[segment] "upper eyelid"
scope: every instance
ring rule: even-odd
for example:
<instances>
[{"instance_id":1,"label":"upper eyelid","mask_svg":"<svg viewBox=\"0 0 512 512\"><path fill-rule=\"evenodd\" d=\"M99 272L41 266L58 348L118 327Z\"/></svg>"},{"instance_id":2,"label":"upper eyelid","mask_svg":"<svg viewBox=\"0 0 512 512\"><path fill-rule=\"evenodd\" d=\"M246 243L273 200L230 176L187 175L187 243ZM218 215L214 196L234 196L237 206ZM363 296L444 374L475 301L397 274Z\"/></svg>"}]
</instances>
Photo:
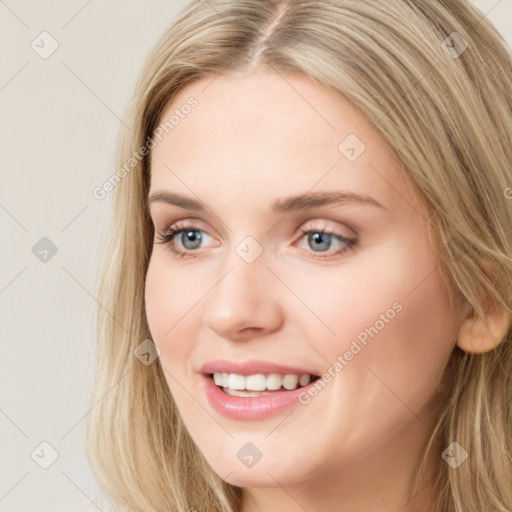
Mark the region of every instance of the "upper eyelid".
<instances>
[{"instance_id":1,"label":"upper eyelid","mask_svg":"<svg viewBox=\"0 0 512 512\"><path fill-rule=\"evenodd\" d=\"M305 230L309 231L312 230L336 232L336 228L330 227L328 223L343 224L345 228L355 233L353 236L356 236L356 230L350 225L346 223L338 221L322 219L315 219L323 224L319 226L312 226L308 228L309 223L315 222L314 218L302 222L297 230ZM165 228L162 229L163 232L170 231L171 229L178 230L190 228L193 228L197 230L202 231L211 236L209 229L203 227L203 221L196 219L185 219L167 223ZM352 235L342 235L349 239ZM156 230L156 222L154 222L155 232Z\"/></svg>"},{"instance_id":2,"label":"upper eyelid","mask_svg":"<svg viewBox=\"0 0 512 512\"><path fill-rule=\"evenodd\" d=\"M301 225L315 221L325 223L332 223L344 226L352 234L344 235L348 238L352 237L357 237L358 233L358 227L353 223L346 220L324 219L321 211L315 212L316 208L312 208L308 211L298 212L297 217L292 215L288 216L288 220L292 222L300 222ZM208 224L209 220L203 221L200 216L196 216L192 213L192 217L182 217L170 223L165 221L166 226L162 229L167 230L175 224L198 224L202 226ZM150 206L149 211L149 215L155 227L159 224L158 219L160 215L156 213L156 208L154 214L151 210L151 206L161 204L157 202L153 202ZM216 215L214 215L216 221L220 222L221 226L231 232L233 231L225 222ZM330 205L325 212L333 209L336 205ZM210 230L200 227L208 234L210 234ZM168 216L162 215L162 221ZM322 210L327 206L321 206ZM327 226L326 230L332 229ZM215 233L219 232L214 228ZM161 211L168 211L167 207L166 209Z\"/></svg>"}]
</instances>

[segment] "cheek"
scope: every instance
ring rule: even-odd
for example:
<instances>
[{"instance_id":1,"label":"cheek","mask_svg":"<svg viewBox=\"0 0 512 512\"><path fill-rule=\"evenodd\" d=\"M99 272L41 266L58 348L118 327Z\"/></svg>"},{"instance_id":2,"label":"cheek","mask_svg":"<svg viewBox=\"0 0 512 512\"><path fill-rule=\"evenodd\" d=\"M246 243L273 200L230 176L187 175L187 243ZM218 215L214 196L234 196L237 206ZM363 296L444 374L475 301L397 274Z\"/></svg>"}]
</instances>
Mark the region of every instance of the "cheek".
<instances>
[{"instance_id":1,"label":"cheek","mask_svg":"<svg viewBox=\"0 0 512 512\"><path fill-rule=\"evenodd\" d=\"M145 284L145 308L148 324L154 341L159 345L164 336L166 331L171 327L170 320L170 313L173 309L173 304L168 302L173 298L165 291L169 289L169 280L164 273L160 272L153 256L150 261Z\"/></svg>"},{"instance_id":2,"label":"cheek","mask_svg":"<svg viewBox=\"0 0 512 512\"><path fill-rule=\"evenodd\" d=\"M395 395L418 410L434 395L438 381L453 349L458 328L458 318L450 303L448 290L441 277L439 264L427 237L415 235L409 242L380 247L368 252L354 265L316 273L315 278L295 278L294 291L300 296L306 298L309 309L317 315L305 314L298 303L294 318L305 338L311 341L324 362L326 370L336 377L332 381L337 390L341 408L348 403L360 408L367 404L368 410L382 405L389 415L390 402L395 402L398 408L404 408ZM287 275L288 283L293 275Z\"/></svg>"},{"instance_id":3,"label":"cheek","mask_svg":"<svg viewBox=\"0 0 512 512\"><path fill-rule=\"evenodd\" d=\"M175 373L177 367L183 372L184 364L176 364L186 358L191 349L192 342L179 343L178 340L194 340L194 333L190 332L190 320L197 311L192 306L200 299L200 291L191 286L184 273L169 266L161 255L155 255L150 262L146 278L145 289L145 304L147 321L154 343L161 349L160 360L163 367Z\"/></svg>"},{"instance_id":4,"label":"cheek","mask_svg":"<svg viewBox=\"0 0 512 512\"><path fill-rule=\"evenodd\" d=\"M197 444L201 446L208 442L208 428L204 434L205 421L210 421L205 415L203 406L199 403L198 396L191 398L195 393L195 383L190 380L192 369L190 365L195 342L199 337L201 307L198 302L207 290L198 286L198 280L194 280L194 274L173 267L159 254L150 261L145 284L145 303L147 320L153 340L160 350L159 360L165 380L185 426ZM222 453L216 453L213 461L222 459ZM215 423L210 426L215 430ZM224 446L219 444L219 450Z\"/></svg>"},{"instance_id":5,"label":"cheek","mask_svg":"<svg viewBox=\"0 0 512 512\"><path fill-rule=\"evenodd\" d=\"M422 393L433 392L440 378L444 367L454 347L458 328L458 318L450 303L448 291L442 279L439 266L433 265L429 268L421 267L419 273L414 266L401 270L404 280L397 292L398 299L403 307L396 319L390 322L388 330L383 337L385 344L375 355L390 364L381 366L382 378L402 386L404 397L413 397L415 392L417 400ZM400 369L400 374L393 371L394 367Z\"/></svg>"},{"instance_id":6,"label":"cheek","mask_svg":"<svg viewBox=\"0 0 512 512\"><path fill-rule=\"evenodd\" d=\"M381 407L384 415L395 409L397 415L402 408L406 413L405 402L413 411L420 411L437 392L436 388L446 363L453 349L458 328L458 318L450 303L449 294L429 245L419 242L413 254L410 250L397 250L389 258L381 257L378 264L365 266L364 287L355 276L331 286L331 299L325 303L329 308L326 313L337 334L336 341L329 344L326 351L332 364L340 354L346 354L345 360L350 359L342 371L344 376L337 385L344 387L343 394L348 393L359 397L364 389L366 397L361 398L360 406L367 401L368 409Z\"/></svg>"}]
</instances>

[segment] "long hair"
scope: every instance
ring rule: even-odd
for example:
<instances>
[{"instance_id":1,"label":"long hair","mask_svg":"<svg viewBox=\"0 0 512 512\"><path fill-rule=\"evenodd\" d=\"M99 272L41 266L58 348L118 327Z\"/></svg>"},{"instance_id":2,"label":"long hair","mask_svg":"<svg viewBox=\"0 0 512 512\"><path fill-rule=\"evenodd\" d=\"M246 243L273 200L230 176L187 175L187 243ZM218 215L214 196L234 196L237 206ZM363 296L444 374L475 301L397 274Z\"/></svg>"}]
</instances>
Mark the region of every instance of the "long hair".
<instances>
[{"instance_id":1,"label":"long hair","mask_svg":"<svg viewBox=\"0 0 512 512\"><path fill-rule=\"evenodd\" d=\"M96 195L114 194L112 219L98 286L98 329L96 374L86 432L86 452L99 484L117 511L203 511L239 512L243 488L225 483L209 466L187 432L167 386L160 363L144 365L134 352L150 335L144 308L144 285L154 234L147 207L151 151L162 110L181 88L200 78L261 66L277 72L298 72L342 95L368 119L398 154L404 170L428 204L446 274L453 288L483 319L494 306L512 312L512 58L504 40L482 13L465 0L194 0L188 4L152 50L138 79L125 120L129 128L121 132L116 171ZM418 487L426 458L434 451L439 460L437 487L439 500L430 510L457 512L512 511L512 329L493 350L477 355L455 348L451 358L453 381L417 472ZM439 447L447 447L456 441L469 453L466 461L455 470L442 459Z\"/></svg>"}]
</instances>

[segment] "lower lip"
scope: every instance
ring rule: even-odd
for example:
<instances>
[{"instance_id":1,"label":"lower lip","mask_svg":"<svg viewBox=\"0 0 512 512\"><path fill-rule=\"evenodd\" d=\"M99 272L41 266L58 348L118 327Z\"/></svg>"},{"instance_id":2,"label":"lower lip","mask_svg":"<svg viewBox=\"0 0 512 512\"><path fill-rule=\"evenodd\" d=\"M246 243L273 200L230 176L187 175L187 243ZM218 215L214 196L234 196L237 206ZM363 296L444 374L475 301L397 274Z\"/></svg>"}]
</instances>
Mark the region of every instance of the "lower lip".
<instances>
[{"instance_id":1,"label":"lower lip","mask_svg":"<svg viewBox=\"0 0 512 512\"><path fill-rule=\"evenodd\" d=\"M231 419L246 420L250 420L263 419L271 416L291 406L299 403L299 394L308 392L308 388L315 384L316 380L305 386L289 391L270 391L267 395L263 395L259 397L241 397L229 395L216 385L212 377L203 374L205 388L207 397L212 407L219 413Z\"/></svg>"}]
</instances>

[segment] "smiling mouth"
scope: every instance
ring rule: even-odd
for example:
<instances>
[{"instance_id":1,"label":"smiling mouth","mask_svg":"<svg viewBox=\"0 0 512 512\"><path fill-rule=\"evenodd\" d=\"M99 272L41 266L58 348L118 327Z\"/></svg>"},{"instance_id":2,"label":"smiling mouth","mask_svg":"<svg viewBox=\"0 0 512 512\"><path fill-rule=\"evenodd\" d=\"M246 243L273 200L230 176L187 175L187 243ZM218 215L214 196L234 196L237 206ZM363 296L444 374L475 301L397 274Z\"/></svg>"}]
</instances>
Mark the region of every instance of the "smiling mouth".
<instances>
[{"instance_id":1,"label":"smiling mouth","mask_svg":"<svg viewBox=\"0 0 512 512\"><path fill-rule=\"evenodd\" d=\"M221 372L215 372L208 375L214 381L218 388L228 395L242 397L257 397L267 395L271 393L291 391L305 386L321 378L317 375L305 374L298 375L290 374L284 375L276 373L263 374L243 375Z\"/></svg>"}]
</instances>

